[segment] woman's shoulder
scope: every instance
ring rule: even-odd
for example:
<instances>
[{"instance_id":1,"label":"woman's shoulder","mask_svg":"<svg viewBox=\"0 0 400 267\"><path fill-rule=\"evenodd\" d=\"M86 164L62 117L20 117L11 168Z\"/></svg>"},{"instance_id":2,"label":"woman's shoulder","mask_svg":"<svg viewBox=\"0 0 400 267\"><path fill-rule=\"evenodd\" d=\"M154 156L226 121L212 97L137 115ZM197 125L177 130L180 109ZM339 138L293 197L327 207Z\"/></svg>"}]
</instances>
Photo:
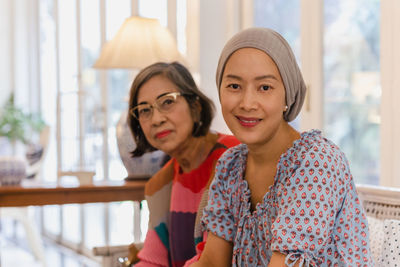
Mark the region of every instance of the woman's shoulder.
<instances>
[{"instance_id":1,"label":"woman's shoulder","mask_svg":"<svg viewBox=\"0 0 400 267\"><path fill-rule=\"evenodd\" d=\"M352 176L351 176L349 164L345 155L336 144L323 136L319 130L312 130L307 132L303 132L300 139L296 140L294 145L283 156L282 160L280 161L281 167L285 169L288 172L298 172L301 177L305 174L309 174L313 177L314 181L320 181L327 182L332 179L334 180L338 178L342 180L344 176L350 181ZM293 179L298 178L294 174ZM318 179L318 177L322 177L324 179Z\"/></svg>"},{"instance_id":2,"label":"woman's shoulder","mask_svg":"<svg viewBox=\"0 0 400 267\"><path fill-rule=\"evenodd\" d=\"M218 160L216 164L215 171L214 179L212 181L210 188L214 190L218 188L221 190L228 190L228 188L231 188L230 190L236 190L232 188L242 187L243 179L243 175L246 164L247 154L248 152L246 144L239 144L239 145L232 147L225 151L221 157Z\"/></svg>"},{"instance_id":3,"label":"woman's shoulder","mask_svg":"<svg viewBox=\"0 0 400 267\"><path fill-rule=\"evenodd\" d=\"M329 156L334 159L343 158L344 154L338 146L334 142L323 136L321 131L313 129L313 130L308 131L301 133L301 138L297 140L294 146L296 151L301 152L302 158L307 157L311 157L313 160L315 156L319 156L323 160L325 155Z\"/></svg>"},{"instance_id":4,"label":"woman's shoulder","mask_svg":"<svg viewBox=\"0 0 400 267\"><path fill-rule=\"evenodd\" d=\"M243 169L246 163L247 156L248 152L247 147L245 144L240 144L226 150L221 156L218 160L217 164L216 165L216 172L222 173L231 177L232 173L237 173L242 171L239 169Z\"/></svg>"}]
</instances>

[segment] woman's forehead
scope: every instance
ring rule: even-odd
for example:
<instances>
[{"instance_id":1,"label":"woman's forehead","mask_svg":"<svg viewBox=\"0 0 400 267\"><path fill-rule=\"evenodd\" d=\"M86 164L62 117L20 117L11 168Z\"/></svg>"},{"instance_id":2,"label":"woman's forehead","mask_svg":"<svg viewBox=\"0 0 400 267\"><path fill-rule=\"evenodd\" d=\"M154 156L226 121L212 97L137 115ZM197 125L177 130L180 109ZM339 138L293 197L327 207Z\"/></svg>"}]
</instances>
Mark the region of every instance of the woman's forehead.
<instances>
[{"instance_id":1,"label":"woman's forehead","mask_svg":"<svg viewBox=\"0 0 400 267\"><path fill-rule=\"evenodd\" d=\"M156 75L147 81L139 88L137 96L137 101L138 103L142 102L146 102L153 101L158 97L163 94L171 92L177 92L179 91L176 85L172 82L166 77L161 75Z\"/></svg>"}]
</instances>

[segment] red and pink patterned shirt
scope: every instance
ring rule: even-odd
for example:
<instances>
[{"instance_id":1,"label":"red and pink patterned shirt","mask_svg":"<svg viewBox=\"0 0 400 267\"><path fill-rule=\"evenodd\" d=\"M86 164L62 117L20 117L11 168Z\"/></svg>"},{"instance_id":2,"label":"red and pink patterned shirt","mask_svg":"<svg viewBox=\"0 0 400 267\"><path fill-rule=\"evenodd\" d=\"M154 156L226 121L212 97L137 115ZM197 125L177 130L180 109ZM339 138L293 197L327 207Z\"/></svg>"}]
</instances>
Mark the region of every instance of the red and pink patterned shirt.
<instances>
[{"instance_id":1,"label":"red and pink patterned shirt","mask_svg":"<svg viewBox=\"0 0 400 267\"><path fill-rule=\"evenodd\" d=\"M148 205L150 214L149 223L149 227L144 244L138 255L140 260L134 267L181 267L190 259L196 255L196 245L204 240L202 233L195 237L195 232L196 216L203 193L209 186L214 176L215 165L220 156L230 147L239 144L239 141L233 136L218 133L218 138L209 154L199 167L187 173L183 173L177 161L174 157L146 183L145 191L145 195Z\"/></svg>"}]
</instances>

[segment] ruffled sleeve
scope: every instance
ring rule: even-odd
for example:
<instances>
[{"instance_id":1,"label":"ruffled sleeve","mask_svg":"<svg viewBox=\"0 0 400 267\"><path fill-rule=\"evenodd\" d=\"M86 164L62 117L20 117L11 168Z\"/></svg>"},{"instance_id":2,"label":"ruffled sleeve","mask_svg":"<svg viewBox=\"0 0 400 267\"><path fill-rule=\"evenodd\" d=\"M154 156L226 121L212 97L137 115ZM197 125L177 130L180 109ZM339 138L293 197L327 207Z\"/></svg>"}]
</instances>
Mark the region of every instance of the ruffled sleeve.
<instances>
[{"instance_id":1,"label":"ruffled sleeve","mask_svg":"<svg viewBox=\"0 0 400 267\"><path fill-rule=\"evenodd\" d=\"M320 255L322 250L326 249L325 253L329 253L329 247L325 247L331 241L333 229L335 223L336 215L343 204L346 189L343 179L344 176L343 171L346 167L338 156L328 148L322 148L318 146L314 146L298 155L290 155L289 159L295 160L281 160L285 168L281 168L286 172L281 174L282 179L277 186L277 191L276 195L279 206L277 217L271 226L272 234L271 247L272 251L278 251L287 255L286 262L289 266L294 266L298 261L301 266L317 266L319 261L317 254Z\"/></svg>"}]
</instances>

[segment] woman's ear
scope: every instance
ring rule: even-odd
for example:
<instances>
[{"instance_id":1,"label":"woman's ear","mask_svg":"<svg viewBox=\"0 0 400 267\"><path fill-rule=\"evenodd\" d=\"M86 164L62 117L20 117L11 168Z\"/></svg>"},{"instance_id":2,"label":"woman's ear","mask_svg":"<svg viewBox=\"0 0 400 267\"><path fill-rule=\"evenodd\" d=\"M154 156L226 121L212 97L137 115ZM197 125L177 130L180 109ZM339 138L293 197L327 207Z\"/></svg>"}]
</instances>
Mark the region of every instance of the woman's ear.
<instances>
[{"instance_id":1,"label":"woman's ear","mask_svg":"<svg viewBox=\"0 0 400 267\"><path fill-rule=\"evenodd\" d=\"M198 96L195 101L192 103L190 108L193 120L193 130L192 135L194 136L198 136L200 130L203 124L202 120L201 122L201 117L202 107L200 103Z\"/></svg>"}]
</instances>

